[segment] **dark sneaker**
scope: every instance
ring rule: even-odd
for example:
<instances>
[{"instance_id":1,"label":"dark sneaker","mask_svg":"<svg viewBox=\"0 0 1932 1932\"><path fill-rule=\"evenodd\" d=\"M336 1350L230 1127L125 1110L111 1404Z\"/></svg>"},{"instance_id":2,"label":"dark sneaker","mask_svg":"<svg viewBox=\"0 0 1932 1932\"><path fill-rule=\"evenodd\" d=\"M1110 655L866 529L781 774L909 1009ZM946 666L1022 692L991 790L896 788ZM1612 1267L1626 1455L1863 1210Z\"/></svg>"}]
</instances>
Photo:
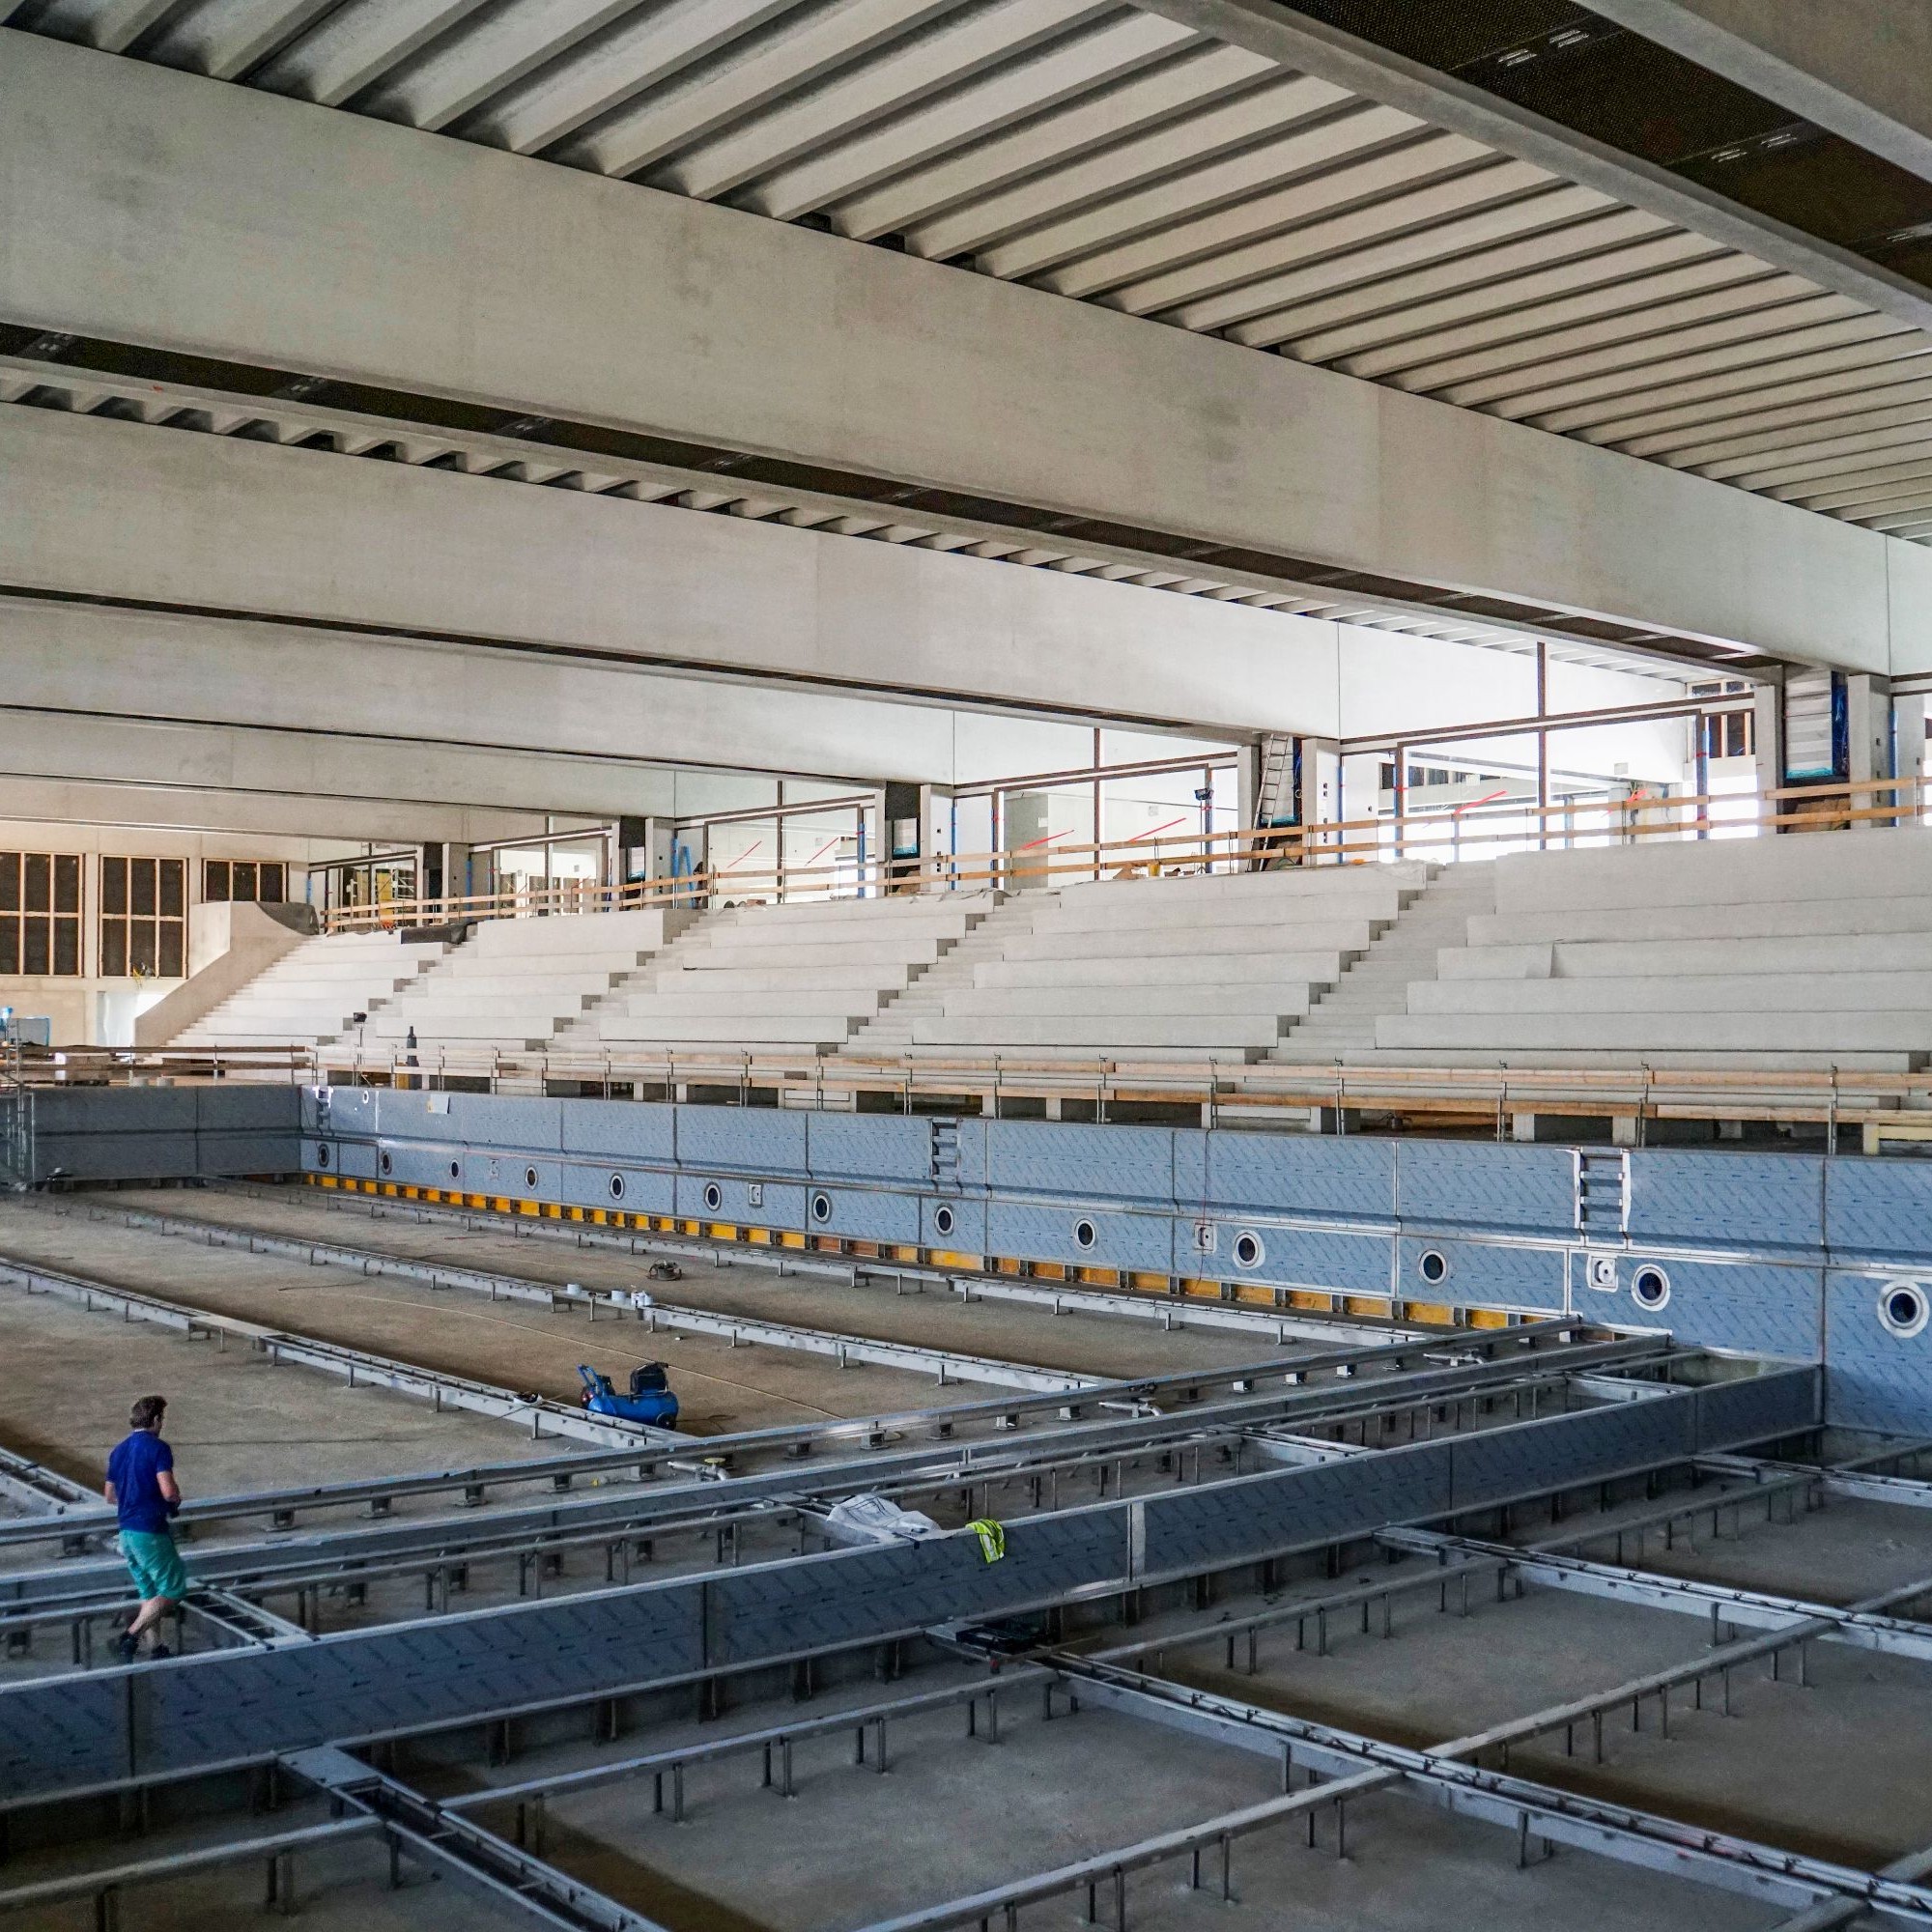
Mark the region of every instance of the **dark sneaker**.
<instances>
[{"instance_id":1,"label":"dark sneaker","mask_svg":"<svg viewBox=\"0 0 1932 1932\"><path fill-rule=\"evenodd\" d=\"M152 1648L150 1655L152 1660L157 1661L169 1659L172 1655L171 1651L163 1644L156 1643Z\"/></svg>"},{"instance_id":2,"label":"dark sneaker","mask_svg":"<svg viewBox=\"0 0 1932 1932\"><path fill-rule=\"evenodd\" d=\"M119 1638L118 1649L121 1660L125 1662L133 1662L138 1652L138 1639L130 1634L125 1634Z\"/></svg>"}]
</instances>

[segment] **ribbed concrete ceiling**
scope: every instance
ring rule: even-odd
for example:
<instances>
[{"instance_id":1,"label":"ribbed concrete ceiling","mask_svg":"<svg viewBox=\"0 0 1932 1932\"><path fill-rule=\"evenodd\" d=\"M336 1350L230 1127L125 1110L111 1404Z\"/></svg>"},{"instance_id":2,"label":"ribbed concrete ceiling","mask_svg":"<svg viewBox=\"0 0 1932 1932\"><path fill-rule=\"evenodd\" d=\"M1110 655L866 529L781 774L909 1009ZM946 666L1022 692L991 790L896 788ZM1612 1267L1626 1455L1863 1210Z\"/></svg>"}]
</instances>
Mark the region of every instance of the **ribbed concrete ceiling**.
<instances>
[{"instance_id":1,"label":"ribbed concrete ceiling","mask_svg":"<svg viewBox=\"0 0 1932 1932\"><path fill-rule=\"evenodd\" d=\"M6 24L829 230L1243 344L1616 449L1912 540L1932 542L1932 334L1867 304L1477 141L1116 0L0 0Z\"/></svg>"}]
</instances>

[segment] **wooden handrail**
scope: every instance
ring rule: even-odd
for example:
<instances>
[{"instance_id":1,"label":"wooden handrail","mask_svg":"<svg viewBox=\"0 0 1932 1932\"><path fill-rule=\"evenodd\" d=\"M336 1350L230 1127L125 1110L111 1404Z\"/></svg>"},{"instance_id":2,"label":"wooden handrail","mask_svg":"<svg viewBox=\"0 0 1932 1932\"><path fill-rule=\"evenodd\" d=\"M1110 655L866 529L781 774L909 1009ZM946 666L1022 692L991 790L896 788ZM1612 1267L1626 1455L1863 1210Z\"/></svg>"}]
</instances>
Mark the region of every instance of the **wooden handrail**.
<instances>
[{"instance_id":1,"label":"wooden handrail","mask_svg":"<svg viewBox=\"0 0 1932 1932\"><path fill-rule=\"evenodd\" d=\"M1824 804L1834 826L1917 823L1929 808L1925 780L1892 779L1786 786L1749 795L1697 794L1551 803L1511 800L1452 812L1350 819L1323 824L1126 838L1009 851L927 857L915 864L888 859L807 867L731 867L608 885L569 884L331 909L324 918L328 931L414 928L487 919L640 909L709 909L716 900L808 902L1035 887L1071 879L1101 882L1193 870L1234 871L1267 865L1298 868L1462 856L1492 846L1591 848L1656 838L1737 837L1812 825Z\"/></svg>"}]
</instances>

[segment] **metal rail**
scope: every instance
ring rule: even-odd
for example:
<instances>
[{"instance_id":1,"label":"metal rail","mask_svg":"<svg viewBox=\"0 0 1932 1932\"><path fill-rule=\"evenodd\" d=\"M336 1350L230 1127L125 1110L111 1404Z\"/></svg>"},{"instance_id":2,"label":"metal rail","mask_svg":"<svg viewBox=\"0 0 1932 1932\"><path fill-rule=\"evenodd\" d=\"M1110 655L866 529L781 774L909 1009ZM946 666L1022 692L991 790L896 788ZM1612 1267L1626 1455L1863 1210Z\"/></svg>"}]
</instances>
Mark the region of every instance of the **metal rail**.
<instances>
[{"instance_id":1,"label":"metal rail","mask_svg":"<svg viewBox=\"0 0 1932 1932\"><path fill-rule=\"evenodd\" d=\"M449 1875L499 1905L505 1905L541 1923L579 1932L666 1932L658 1922L629 1909L487 1830L331 1746L285 1754L278 1762L296 1776L327 1793L332 1800L376 1821L394 1853L406 1854L427 1868Z\"/></svg>"},{"instance_id":2,"label":"metal rail","mask_svg":"<svg viewBox=\"0 0 1932 1932\"><path fill-rule=\"evenodd\" d=\"M867 1280L939 1286L967 1299L1009 1300L1051 1308L1055 1314L1092 1314L1153 1321L1165 1329L1202 1327L1264 1333L1284 1344L1292 1339L1378 1341L1440 1336L1450 1331L1393 1321L1262 1309L1182 1296L1112 1292L1083 1284L1042 1284L988 1272L854 1258L833 1262L787 1250L640 1235L585 1225L318 1187L308 1192L301 1203L338 1211L459 1226L465 1230L625 1252L707 1261L717 1267L747 1265L785 1274L819 1275L853 1286ZM230 1181L218 1191L287 1204L287 1187Z\"/></svg>"},{"instance_id":3,"label":"metal rail","mask_svg":"<svg viewBox=\"0 0 1932 1932\"><path fill-rule=\"evenodd\" d=\"M1817 1638L1932 1663L1932 1625L1798 1600L1770 1593L1597 1563L1577 1557L1524 1551L1506 1544L1401 1528L1381 1532L1378 1541L1406 1553L1487 1561L1495 1566L1499 1588L1505 1579L1709 1618L1714 1647L1721 1642L1725 1629L1751 1628L1774 1632L1815 1626ZM1916 1594L1932 1595L1932 1584Z\"/></svg>"},{"instance_id":4,"label":"metal rail","mask_svg":"<svg viewBox=\"0 0 1932 1932\"><path fill-rule=\"evenodd\" d=\"M461 1290L501 1299L538 1303L552 1309L584 1307L593 1321L600 1306L621 1319L634 1316L653 1332L664 1329L722 1337L735 1346L758 1345L832 1357L841 1367L856 1363L933 1376L940 1386L963 1381L1053 1394L1090 1387L1097 1378L993 1357L818 1329L758 1318L722 1314L660 1299L654 1294L590 1290L579 1284L553 1285L504 1271L421 1260L342 1243L333 1243L141 1209L102 1210L89 1207L89 1219L116 1220L133 1229L192 1238L211 1246L353 1269L367 1277L395 1277L424 1283L432 1290Z\"/></svg>"},{"instance_id":5,"label":"metal rail","mask_svg":"<svg viewBox=\"0 0 1932 1932\"><path fill-rule=\"evenodd\" d=\"M181 1514L190 1524L266 1516L292 1523L296 1513L365 1504L380 1513L404 1496L455 1492L475 1503L488 1489L550 1481L558 1485L626 1470L655 1470L676 1450L720 1469L750 1458L774 1455L796 1459L838 1445L877 1449L907 1432L948 1438L960 1429L986 1428L1004 1435L1039 1417L1074 1417L1114 1404L1192 1406L1211 1389L1240 1389L1277 1378L1292 1389L1324 1378L1409 1374L1432 1354L1465 1356L1517 1368L1546 1353L1575 1364L1577 1341L1588 1325L1567 1318L1507 1328L1435 1331L1427 1338L1086 1385L1077 1396L1034 1394L699 1437L640 1431L620 1450L324 1486L311 1486L188 1501ZM144 1301L162 1324L183 1332L216 1331L223 1321L183 1304L165 1303L68 1272L58 1276L64 1292L110 1307ZM1652 1337L1609 1345L1616 1352L1590 1361L1631 1363L1659 1354L1668 1338ZM0 1523L0 1546L45 1540L48 1530L39 1522ZM70 1535L112 1528L112 1513L102 1507L91 1519L78 1513L63 1520L62 1532ZM53 1279L52 1271L0 1255L0 1279Z\"/></svg>"},{"instance_id":6,"label":"metal rail","mask_svg":"<svg viewBox=\"0 0 1932 1932\"><path fill-rule=\"evenodd\" d=\"M528 1421L532 1440L548 1434L584 1440L606 1448L628 1442L640 1446L689 1443L690 1439L639 1424L594 1419L573 1406L400 1362L386 1357L117 1287L0 1253L0 1280L34 1293L49 1293L78 1303L91 1312L105 1311L180 1332L243 1340L273 1364L294 1363L345 1378L349 1386L373 1385L429 1401L436 1406L467 1410L508 1421ZM81 1520L71 1516L63 1521L71 1531Z\"/></svg>"},{"instance_id":7,"label":"metal rail","mask_svg":"<svg viewBox=\"0 0 1932 1932\"><path fill-rule=\"evenodd\" d=\"M1455 1740L1425 1749L1401 1747L1107 1665L1060 1657L1054 1662L1080 1698L1274 1757L1288 1784L1296 1766L1326 1781L1296 1794L1303 1806L1278 1800L1250 1825L1230 1833L1221 1820L1084 1861L1102 1880L1174 1856L1173 1838L1183 1837L1182 1850L1217 1845L1222 1836L1278 1822L1293 1809L1334 1808L1338 1857L1346 1846L1346 1804L1359 1795L1405 1787L1453 1812L1515 1830L1520 1863L1529 1863L1529 1844L1564 1844L1789 1907L1841 1900L1918 1925L1932 1924L1932 1893L1914 1885L1478 1767L1473 1740ZM865 1928L867 1932L938 1932L1004 1909L1005 1899L983 1894ZM1116 1927L1124 1928L1124 1895L1116 1888ZM1073 1888L1058 1882L1029 1897L1050 1896Z\"/></svg>"},{"instance_id":8,"label":"metal rail","mask_svg":"<svg viewBox=\"0 0 1932 1932\"><path fill-rule=\"evenodd\" d=\"M374 1524L287 1543L244 1545L186 1554L195 1582L263 1593L311 1590L327 1582L362 1586L386 1577L420 1574L442 1579L445 1609L448 1574L474 1560L554 1554L583 1546L606 1549L607 1582L630 1578L629 1546L640 1539L684 1531L718 1536L735 1563L737 1528L748 1521L781 1524L804 1505L863 1489L903 1493L980 1490L982 1511L989 1488L1031 1480L1034 1509L1061 1508L1060 1473L1092 1472L1102 1493L1123 1493L1126 1465L1175 1438L1172 1419L1157 1416L1059 1431L999 1448L996 1462L963 1444L939 1462L931 1449L823 1467L808 1483L796 1469L666 1487L619 1497L589 1497L477 1518ZM1 1632L102 1615L122 1603L119 1566L102 1561L0 1576ZM1395 1412L1421 1401L1513 1398L1522 1385L1522 1363L1472 1365L1420 1391L1406 1377L1391 1388L1372 1382L1350 1397L1310 1390L1302 1398L1314 1421ZM1180 1443L1199 1449L1241 1428L1222 1429L1215 1408L1179 1420ZM520 1593L528 1578L520 1567Z\"/></svg>"}]
</instances>

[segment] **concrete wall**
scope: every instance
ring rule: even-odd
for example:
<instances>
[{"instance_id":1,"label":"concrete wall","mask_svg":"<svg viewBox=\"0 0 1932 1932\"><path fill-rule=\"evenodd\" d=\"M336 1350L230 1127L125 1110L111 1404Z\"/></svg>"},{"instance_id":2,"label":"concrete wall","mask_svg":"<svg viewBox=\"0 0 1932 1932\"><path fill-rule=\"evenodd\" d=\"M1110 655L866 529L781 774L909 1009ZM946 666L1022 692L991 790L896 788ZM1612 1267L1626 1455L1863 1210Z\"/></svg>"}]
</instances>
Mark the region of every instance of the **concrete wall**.
<instances>
[{"instance_id":1,"label":"concrete wall","mask_svg":"<svg viewBox=\"0 0 1932 1932\"><path fill-rule=\"evenodd\" d=\"M141 1049L160 1048L298 946L315 922L304 905L265 906L243 902L202 905L190 928L188 977L158 1002L135 1017L132 1044Z\"/></svg>"},{"instance_id":2,"label":"concrete wall","mask_svg":"<svg viewBox=\"0 0 1932 1932\"><path fill-rule=\"evenodd\" d=\"M203 902L204 862L210 859L280 860L289 867L288 892L298 901L304 895L306 864L340 855L343 848L328 841L243 832L166 831L148 824L60 824L24 819L0 822L0 850L79 854L81 861L81 976L0 976L0 1005L11 1005L20 1016L47 1016L56 1045L128 1040L141 1001L154 1002L183 982L103 977L99 969L99 858L103 855L182 858L186 864L189 962L192 971L198 952L228 931L231 906Z\"/></svg>"},{"instance_id":3,"label":"concrete wall","mask_svg":"<svg viewBox=\"0 0 1932 1932\"><path fill-rule=\"evenodd\" d=\"M1064 298L708 205L27 36L8 35L0 74L0 315L28 324L664 433L1139 524L1881 671L1932 662L1932 556L1909 564L1911 594L1895 593L1888 539L1620 455Z\"/></svg>"}]
</instances>

